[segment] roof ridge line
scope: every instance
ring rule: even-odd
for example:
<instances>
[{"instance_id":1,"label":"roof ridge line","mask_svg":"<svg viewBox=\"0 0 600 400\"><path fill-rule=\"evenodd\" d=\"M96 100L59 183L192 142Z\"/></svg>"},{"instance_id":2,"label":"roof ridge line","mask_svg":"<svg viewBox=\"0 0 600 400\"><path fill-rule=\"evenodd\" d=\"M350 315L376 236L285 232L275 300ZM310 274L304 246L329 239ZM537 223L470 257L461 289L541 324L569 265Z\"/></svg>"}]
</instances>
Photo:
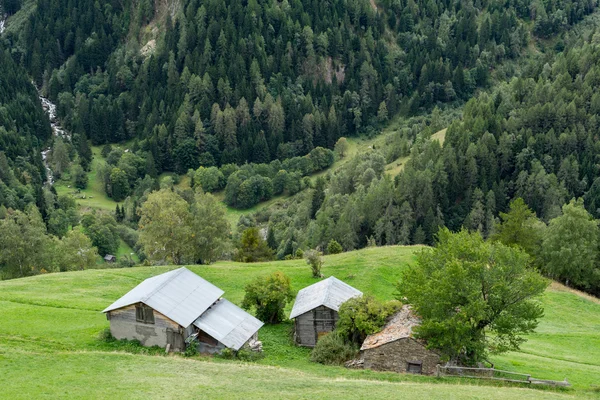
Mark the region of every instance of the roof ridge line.
<instances>
[{"instance_id":1,"label":"roof ridge line","mask_svg":"<svg viewBox=\"0 0 600 400\"><path fill-rule=\"evenodd\" d=\"M223 292L217 299L205 310L192 321L192 323L209 309L216 304L220 300L225 292L220 288L198 275L199 278ZM182 303L189 299L195 292L198 288L198 286L197 286L182 300ZM178 305L174 305L173 307L168 310L168 312L170 312L174 310L174 309L178 307ZM187 271L187 268L183 267L180 269L186 269ZM179 275L177 273L173 278ZM165 282L166 283L170 281Z\"/></svg>"},{"instance_id":2,"label":"roof ridge line","mask_svg":"<svg viewBox=\"0 0 600 400\"><path fill-rule=\"evenodd\" d=\"M175 273L149 293L146 296L142 297L140 301L144 303L157 292L165 286L170 282L177 276L183 272L184 270L188 270L184 267L181 267L177 269L169 272L171 272L175 271L177 273ZM156 277L157 277L161 275L157 275Z\"/></svg>"},{"instance_id":3,"label":"roof ridge line","mask_svg":"<svg viewBox=\"0 0 600 400\"><path fill-rule=\"evenodd\" d=\"M330 296L331 288L333 282L336 282L330 278L332 278L337 279L333 276L331 276L322 281L323 282L327 282L324 292L324 295L322 300L321 305L322 306L326 304Z\"/></svg>"}]
</instances>

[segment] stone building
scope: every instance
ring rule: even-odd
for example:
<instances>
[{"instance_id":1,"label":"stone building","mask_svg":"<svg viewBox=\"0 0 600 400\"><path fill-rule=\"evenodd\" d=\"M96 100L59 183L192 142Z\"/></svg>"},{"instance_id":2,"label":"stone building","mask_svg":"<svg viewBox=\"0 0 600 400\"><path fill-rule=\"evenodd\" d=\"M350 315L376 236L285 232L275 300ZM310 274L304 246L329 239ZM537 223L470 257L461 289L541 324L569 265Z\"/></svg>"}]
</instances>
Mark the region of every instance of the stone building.
<instances>
[{"instance_id":1,"label":"stone building","mask_svg":"<svg viewBox=\"0 0 600 400\"><path fill-rule=\"evenodd\" d=\"M330 277L326 279L300 290L297 296L289 319L294 319L294 339L298 345L309 347L314 347L321 336L330 332L335 328L338 318L339 307L346 301L354 297L362 296L362 292L343 282L334 277Z\"/></svg>"},{"instance_id":2,"label":"stone building","mask_svg":"<svg viewBox=\"0 0 600 400\"><path fill-rule=\"evenodd\" d=\"M436 372L436 365L440 363L440 356L437 352L427 349L422 341L415 339L412 334L413 328L419 325L420 321L418 317L414 315L409 306L405 305L392 318L380 332L367 336L361 348L361 357L363 361L364 368L399 372L431 375Z\"/></svg>"},{"instance_id":3,"label":"stone building","mask_svg":"<svg viewBox=\"0 0 600 400\"><path fill-rule=\"evenodd\" d=\"M145 346L159 346L171 351L183 351L191 343L195 343L201 353L218 353L226 347L236 351L246 344L257 340L257 333L263 323L232 303L221 297L223 291L185 268L180 268L145 280L104 310L109 321L112 336L118 339L138 340Z\"/></svg>"}]
</instances>

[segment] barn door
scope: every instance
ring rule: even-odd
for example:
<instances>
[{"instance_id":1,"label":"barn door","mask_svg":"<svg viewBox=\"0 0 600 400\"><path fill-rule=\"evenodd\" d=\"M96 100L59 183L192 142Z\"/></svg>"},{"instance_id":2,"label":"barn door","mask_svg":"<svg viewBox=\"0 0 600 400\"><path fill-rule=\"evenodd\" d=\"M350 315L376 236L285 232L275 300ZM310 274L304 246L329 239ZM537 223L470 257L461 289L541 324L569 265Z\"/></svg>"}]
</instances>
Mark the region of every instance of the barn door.
<instances>
[{"instance_id":1,"label":"barn door","mask_svg":"<svg viewBox=\"0 0 600 400\"><path fill-rule=\"evenodd\" d=\"M166 329L167 339L167 344L170 344L170 348L174 351L183 351L184 349L184 342L183 337L179 332L169 328Z\"/></svg>"}]
</instances>

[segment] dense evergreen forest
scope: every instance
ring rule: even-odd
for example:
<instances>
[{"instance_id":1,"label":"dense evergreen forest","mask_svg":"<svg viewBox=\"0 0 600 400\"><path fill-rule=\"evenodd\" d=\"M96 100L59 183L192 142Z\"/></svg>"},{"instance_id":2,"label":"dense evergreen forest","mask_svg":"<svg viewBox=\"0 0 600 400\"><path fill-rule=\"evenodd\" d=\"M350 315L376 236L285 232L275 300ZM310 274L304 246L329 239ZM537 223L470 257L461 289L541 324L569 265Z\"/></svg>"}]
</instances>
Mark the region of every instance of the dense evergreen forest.
<instances>
[{"instance_id":1,"label":"dense evergreen forest","mask_svg":"<svg viewBox=\"0 0 600 400\"><path fill-rule=\"evenodd\" d=\"M249 161L260 163L304 155L316 147L332 148L339 137L371 132L400 110L410 114L438 103L470 99L476 87L488 84L490 68L504 59L517 57L529 41L530 34L546 37L567 28L595 9L596 1L522 2L406 1L382 2L376 10L367 0L302 2L193 0L160 3L149 0L98 3L90 0L40 0L19 35L8 35L14 58L25 66L37 84L58 106L60 116L67 128L99 145L137 138L140 149L150 154L157 171L178 171ZM7 10L17 9L14 0L5 0ZM531 20L535 24L531 33L527 27Z\"/></svg>"},{"instance_id":2,"label":"dense evergreen forest","mask_svg":"<svg viewBox=\"0 0 600 400\"><path fill-rule=\"evenodd\" d=\"M49 122L40 105L35 89L31 84L25 70L16 64L5 49L0 47L0 110L0 213L6 212L6 208L23 209L29 204L33 204L43 209L42 183L46 180L46 174L39 151L44 143L48 140L51 134Z\"/></svg>"},{"instance_id":3,"label":"dense evergreen forest","mask_svg":"<svg viewBox=\"0 0 600 400\"><path fill-rule=\"evenodd\" d=\"M385 154L374 150L356 157L353 161L312 192L280 209L257 214L258 221L266 221L275 232L281 255L292 254L296 247L326 247L333 239L347 250L373 245L410 244L432 244L439 227L446 226L455 231L463 227L493 239L502 229L502 223L512 199L524 199L522 213L533 220L541 219L527 233L529 244L517 242L537 257L542 269L551 263L541 255L544 228L549 222L548 235L560 219L570 217L563 205L576 198L584 199L570 207L580 213L570 229L577 232L588 221L600 217L600 175L598 129L600 70L600 34L592 33L587 40L579 40L549 61L531 63L520 76L472 99L464 107L462 119L453 122L448 128L443 146L436 140L427 139L438 127L424 124L403 132L408 139L416 131L410 159L402 172L393 181L384 172ZM598 267L597 224L592 224L592 233L585 233L593 242L592 266L577 280L568 273L550 274L570 281L579 287L596 293L600 292L600 271ZM566 241L568 229L562 235Z\"/></svg>"}]
</instances>

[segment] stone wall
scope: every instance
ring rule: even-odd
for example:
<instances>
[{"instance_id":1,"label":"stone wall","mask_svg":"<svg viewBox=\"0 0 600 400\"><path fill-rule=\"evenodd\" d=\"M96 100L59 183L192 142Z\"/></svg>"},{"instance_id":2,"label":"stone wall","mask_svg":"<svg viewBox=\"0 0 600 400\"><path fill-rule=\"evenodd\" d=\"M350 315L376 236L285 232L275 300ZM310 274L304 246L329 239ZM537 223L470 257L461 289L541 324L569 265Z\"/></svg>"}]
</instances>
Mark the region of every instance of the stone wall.
<instances>
[{"instance_id":1,"label":"stone wall","mask_svg":"<svg viewBox=\"0 0 600 400\"><path fill-rule=\"evenodd\" d=\"M430 375L436 373L436 365L440 363L440 358L438 354L427 349L420 343L412 338L403 338L374 348L363 350L361 355L364 362L364 368L386 371L393 371L402 373L407 372L408 362L422 363L422 374Z\"/></svg>"},{"instance_id":2,"label":"stone wall","mask_svg":"<svg viewBox=\"0 0 600 400\"><path fill-rule=\"evenodd\" d=\"M145 346L158 346L165 348L167 344L167 329L171 329L176 332L179 332L179 325L158 312L154 309L154 325L136 321L136 305L131 305L126 307L109 312L110 328L112 336L118 339L139 340Z\"/></svg>"}]
</instances>

